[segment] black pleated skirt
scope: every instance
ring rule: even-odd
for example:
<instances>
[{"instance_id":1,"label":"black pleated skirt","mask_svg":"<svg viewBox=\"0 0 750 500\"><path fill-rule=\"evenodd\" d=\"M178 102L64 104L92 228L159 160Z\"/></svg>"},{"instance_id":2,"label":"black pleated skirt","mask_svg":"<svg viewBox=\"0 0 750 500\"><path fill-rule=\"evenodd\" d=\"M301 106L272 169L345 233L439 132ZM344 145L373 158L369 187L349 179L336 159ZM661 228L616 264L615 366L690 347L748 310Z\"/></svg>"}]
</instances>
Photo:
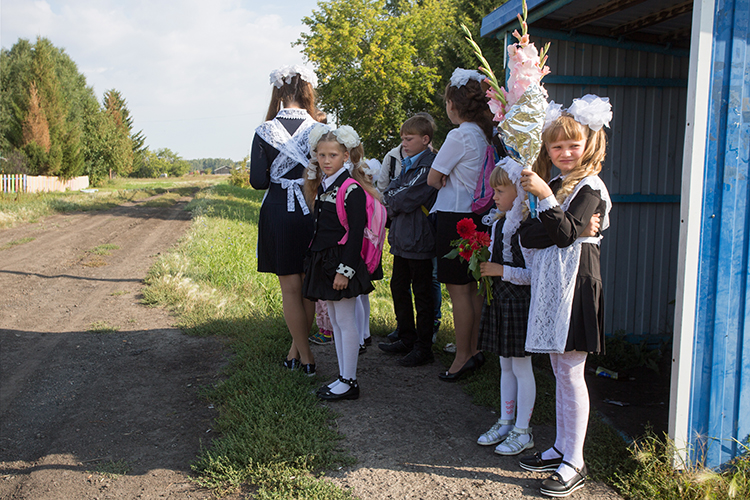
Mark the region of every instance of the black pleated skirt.
<instances>
[{"instance_id":1,"label":"black pleated skirt","mask_svg":"<svg viewBox=\"0 0 750 500\"><path fill-rule=\"evenodd\" d=\"M343 290L334 290L333 283L336 274L336 270L341 262L340 257L343 251L343 246L338 245L318 252L311 252L306 260L305 275L303 286L303 296L311 300L329 300L336 301L345 298L352 298L364 294L368 294L374 290L371 279L364 261L360 260L355 270L355 274L349 281L348 287Z\"/></svg>"},{"instance_id":2,"label":"black pleated skirt","mask_svg":"<svg viewBox=\"0 0 750 500\"><path fill-rule=\"evenodd\" d=\"M499 277L493 277L493 297L490 304L483 303L479 335L479 350L488 351L504 357L523 357L530 354L525 351L530 301L530 287L517 285L504 281Z\"/></svg>"}]
</instances>

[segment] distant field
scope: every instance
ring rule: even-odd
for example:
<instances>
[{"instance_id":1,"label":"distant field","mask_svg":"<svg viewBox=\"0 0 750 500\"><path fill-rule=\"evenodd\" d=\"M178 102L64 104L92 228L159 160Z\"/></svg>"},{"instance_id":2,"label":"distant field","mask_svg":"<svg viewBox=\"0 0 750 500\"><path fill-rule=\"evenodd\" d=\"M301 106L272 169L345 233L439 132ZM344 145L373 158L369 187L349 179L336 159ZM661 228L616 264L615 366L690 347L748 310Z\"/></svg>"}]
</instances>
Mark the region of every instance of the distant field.
<instances>
[{"instance_id":1,"label":"distant field","mask_svg":"<svg viewBox=\"0 0 750 500\"><path fill-rule=\"evenodd\" d=\"M63 193L14 193L0 194L0 229L11 227L24 223L35 223L41 218L52 214L76 211L105 210L121 204L159 195L169 197L177 194L189 194L197 188L202 188L228 181L228 176L212 175L203 175L174 178L148 179L134 179L126 178L109 181L100 187L90 188L85 191L70 191Z\"/></svg>"}]
</instances>

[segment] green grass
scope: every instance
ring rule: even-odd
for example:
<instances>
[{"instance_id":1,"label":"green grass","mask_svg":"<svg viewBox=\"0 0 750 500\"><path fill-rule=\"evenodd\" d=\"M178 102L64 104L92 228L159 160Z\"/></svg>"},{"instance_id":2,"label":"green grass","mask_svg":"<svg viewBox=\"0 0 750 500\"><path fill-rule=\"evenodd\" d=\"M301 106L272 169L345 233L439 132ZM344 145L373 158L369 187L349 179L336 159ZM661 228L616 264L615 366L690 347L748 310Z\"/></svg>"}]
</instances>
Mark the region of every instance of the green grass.
<instances>
[{"instance_id":1,"label":"green grass","mask_svg":"<svg viewBox=\"0 0 750 500\"><path fill-rule=\"evenodd\" d=\"M115 333L120 330L118 327L110 325L105 321L97 321L92 323L87 331L91 333L98 333L102 334Z\"/></svg>"},{"instance_id":2,"label":"green grass","mask_svg":"<svg viewBox=\"0 0 750 500\"><path fill-rule=\"evenodd\" d=\"M87 193L70 191L62 193L0 193L0 229L17 225L21 223L34 223L49 215L74 211L106 210L127 202L136 202L145 198L161 195L165 197L160 203L155 200L146 203L153 204L158 203L162 205L173 204L176 197L190 195L198 189L207 187L227 178L221 179L216 176L190 176L173 179L117 179L106 183L95 192Z\"/></svg>"},{"instance_id":3,"label":"green grass","mask_svg":"<svg viewBox=\"0 0 750 500\"><path fill-rule=\"evenodd\" d=\"M21 245L35 240L35 238L33 237L27 237L11 241L3 245L0 245L0 251L3 250L11 248L15 246Z\"/></svg>"},{"instance_id":4,"label":"green grass","mask_svg":"<svg viewBox=\"0 0 750 500\"><path fill-rule=\"evenodd\" d=\"M216 423L218 435L204 450L193 465L201 485L213 488L220 494L250 483L255 489L255 498L349 498L345 492L317 478L318 472L353 462L339 448L340 437L332 428L332 413L319 403L314 393L319 382L279 366L289 346L289 335L284 322L278 278L274 275L257 273L256 257L257 223L262 193L220 184L198 194L189 207L193 212L193 224L177 248L160 258L149 273L144 299L148 304L164 304L178 313L181 327L189 333L200 335L217 335L229 339L234 356L225 371L225 379L216 387L205 388L203 395L221 411Z\"/></svg>"},{"instance_id":5,"label":"green grass","mask_svg":"<svg viewBox=\"0 0 750 500\"><path fill-rule=\"evenodd\" d=\"M116 479L123 475L127 474L132 470L132 466L125 460L116 460L118 461L109 460L98 463L94 471L105 476L111 479Z\"/></svg>"},{"instance_id":6,"label":"green grass","mask_svg":"<svg viewBox=\"0 0 750 500\"><path fill-rule=\"evenodd\" d=\"M102 244L88 251L88 253L96 255L105 256L111 255L111 250L116 250L120 248L118 245L112 244Z\"/></svg>"},{"instance_id":7,"label":"green grass","mask_svg":"<svg viewBox=\"0 0 750 500\"><path fill-rule=\"evenodd\" d=\"M615 485L626 498L636 500L649 500L653 499L668 500L738 500L750 498L750 448L747 440L743 443L735 443L742 453L719 472L699 466L688 466L682 465L678 471L674 471L673 462L675 455L675 445L665 436L659 437L648 431L644 436L631 445L629 449L630 453L622 469L613 473L612 478Z\"/></svg>"}]
</instances>

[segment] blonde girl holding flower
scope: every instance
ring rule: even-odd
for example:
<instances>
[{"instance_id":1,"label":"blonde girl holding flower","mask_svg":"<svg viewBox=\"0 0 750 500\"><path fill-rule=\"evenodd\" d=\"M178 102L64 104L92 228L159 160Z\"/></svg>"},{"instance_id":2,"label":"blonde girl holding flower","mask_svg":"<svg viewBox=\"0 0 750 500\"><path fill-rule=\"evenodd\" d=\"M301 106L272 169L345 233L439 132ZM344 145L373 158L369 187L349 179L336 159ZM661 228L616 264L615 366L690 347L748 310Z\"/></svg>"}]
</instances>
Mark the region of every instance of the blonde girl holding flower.
<instances>
[{"instance_id":1,"label":"blonde girl holding flower","mask_svg":"<svg viewBox=\"0 0 750 500\"><path fill-rule=\"evenodd\" d=\"M539 197L538 218L528 219L519 229L521 246L535 250L532 267L532 292L526 347L529 352L549 353L556 380L556 441L550 449L521 459L521 468L533 471L555 471L542 485L541 493L548 496L564 497L583 487L587 471L583 456L583 448L587 427L590 403L584 375L587 353L604 353L603 298L600 264L600 233L589 237L584 230L594 214L600 214L602 231L609 226L608 214L612 205L606 187L599 177L606 151L606 135L603 128L612 118L611 106L606 98L589 95L575 101L564 113L552 102L548 108L548 122L542 136L543 146L533 171L523 170L521 185L526 191ZM562 173L549 182L545 182L553 165Z\"/></svg>"}]
</instances>

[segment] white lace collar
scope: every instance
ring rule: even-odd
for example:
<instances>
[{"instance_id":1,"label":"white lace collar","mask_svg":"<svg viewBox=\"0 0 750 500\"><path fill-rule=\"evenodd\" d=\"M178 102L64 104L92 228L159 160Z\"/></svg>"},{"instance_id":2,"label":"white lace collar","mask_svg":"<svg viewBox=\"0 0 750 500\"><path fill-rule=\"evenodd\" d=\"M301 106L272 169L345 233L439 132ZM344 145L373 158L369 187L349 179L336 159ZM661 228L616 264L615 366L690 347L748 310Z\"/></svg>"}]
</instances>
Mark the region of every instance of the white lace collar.
<instances>
[{"instance_id":1,"label":"white lace collar","mask_svg":"<svg viewBox=\"0 0 750 500\"><path fill-rule=\"evenodd\" d=\"M306 110L301 108L283 108L277 113L276 118L300 119L304 119L310 116Z\"/></svg>"}]
</instances>

